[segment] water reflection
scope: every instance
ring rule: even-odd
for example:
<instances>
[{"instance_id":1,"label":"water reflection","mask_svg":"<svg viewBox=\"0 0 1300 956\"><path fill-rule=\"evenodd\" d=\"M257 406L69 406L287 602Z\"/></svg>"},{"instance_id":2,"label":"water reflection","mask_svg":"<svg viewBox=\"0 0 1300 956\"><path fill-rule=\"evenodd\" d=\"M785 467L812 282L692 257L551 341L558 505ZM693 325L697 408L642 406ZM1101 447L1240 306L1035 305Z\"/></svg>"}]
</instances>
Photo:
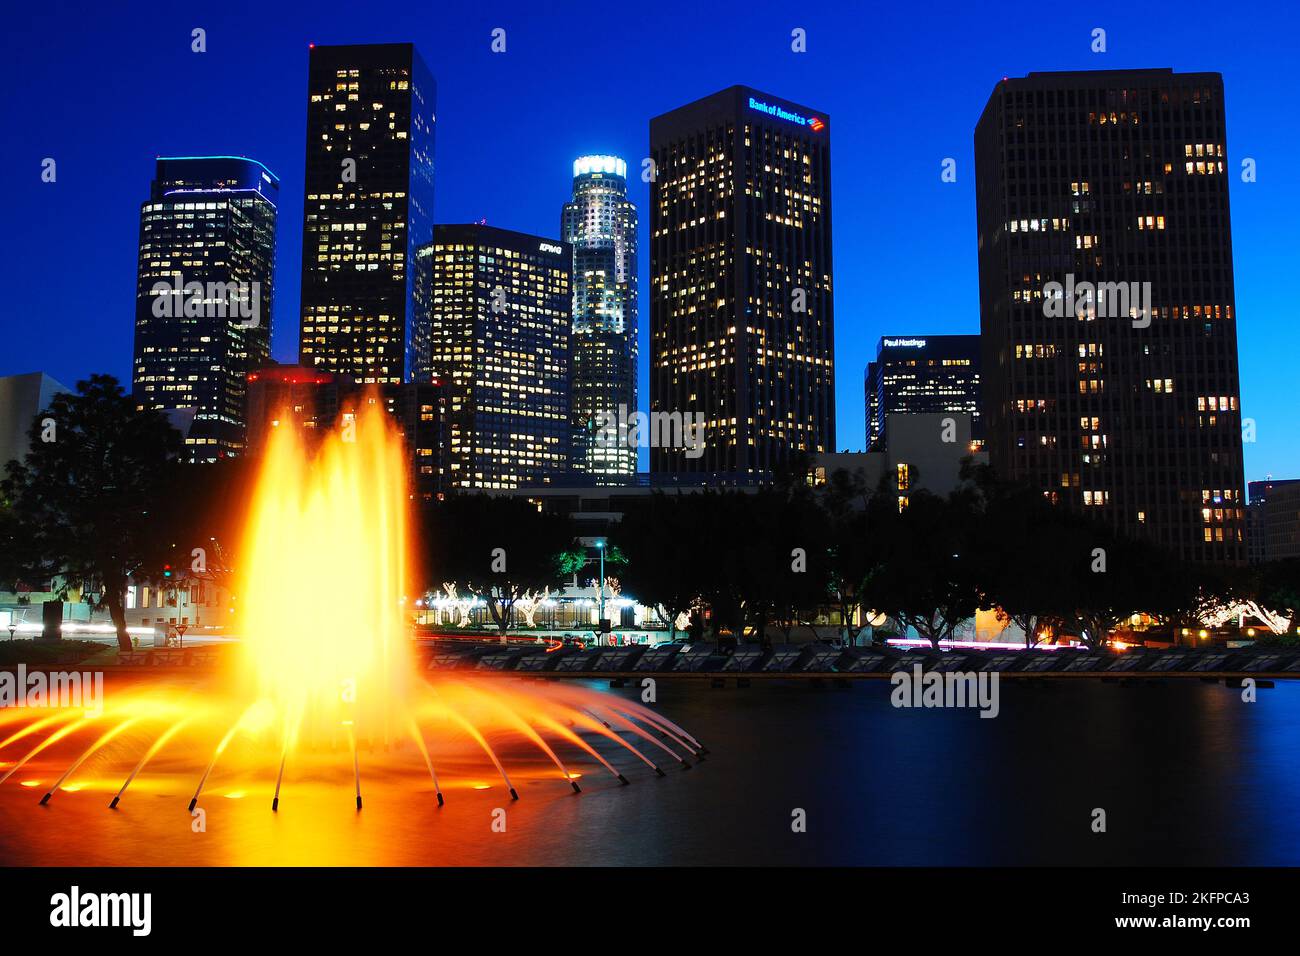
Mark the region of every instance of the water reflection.
<instances>
[{"instance_id":1,"label":"water reflection","mask_svg":"<svg viewBox=\"0 0 1300 956\"><path fill-rule=\"evenodd\" d=\"M360 763L367 804L359 814L351 806L352 768L345 748L317 753L288 775L283 809L269 812L276 756L234 760L215 769L204 799L206 832L195 832L185 805L194 782L193 762L165 754L135 782L120 811L105 809L122 778L122 759L113 750L93 756L45 808L37 802L80 748L53 746L0 788L0 863L26 865L225 865L904 864L1160 864L1297 865L1297 824L1300 688L1283 682L1247 705L1236 691L1192 681L1126 687L1096 682L1003 683L1001 716L982 721L974 711L893 709L882 681L832 691L794 683L718 689L696 682L660 681L658 708L701 735L711 754L687 774L673 768L661 779L626 750L604 752L632 784L624 787L582 749L561 740L554 747L570 772L581 775L583 793L574 795L549 759L520 735L493 740L520 798L512 802L502 780L454 727L430 728L429 743L447 805L439 809L423 760L414 745L361 748ZM1099 806L1107 811L1107 833L1091 832L1091 812ZM791 832L791 812L807 811L807 833ZM505 832L491 828L497 808L505 810Z\"/></svg>"}]
</instances>

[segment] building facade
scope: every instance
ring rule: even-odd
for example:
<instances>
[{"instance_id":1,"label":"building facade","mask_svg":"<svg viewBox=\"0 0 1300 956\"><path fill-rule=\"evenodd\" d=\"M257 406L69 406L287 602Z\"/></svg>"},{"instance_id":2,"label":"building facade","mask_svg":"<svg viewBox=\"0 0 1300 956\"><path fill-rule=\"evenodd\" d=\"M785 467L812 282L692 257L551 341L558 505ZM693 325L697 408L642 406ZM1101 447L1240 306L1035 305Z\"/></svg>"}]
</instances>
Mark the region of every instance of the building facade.
<instances>
[{"instance_id":1,"label":"building facade","mask_svg":"<svg viewBox=\"0 0 1300 956\"><path fill-rule=\"evenodd\" d=\"M885 336L879 340L876 361L869 363L865 376L866 450L883 450L887 445L887 415L898 414L952 412L970 415L971 441L982 442L980 371L980 341L978 335L940 335L936 336Z\"/></svg>"},{"instance_id":2,"label":"building facade","mask_svg":"<svg viewBox=\"0 0 1300 956\"><path fill-rule=\"evenodd\" d=\"M653 172L650 219L650 415L692 415L702 430L704 448L651 446L651 471L737 474L760 481L794 453L832 451L835 437L831 226L830 121L827 114L738 85L652 119L650 132Z\"/></svg>"},{"instance_id":3,"label":"building facade","mask_svg":"<svg viewBox=\"0 0 1300 956\"><path fill-rule=\"evenodd\" d=\"M1251 564L1294 558L1300 558L1300 479L1269 479L1248 482L1248 556Z\"/></svg>"},{"instance_id":4,"label":"building facade","mask_svg":"<svg viewBox=\"0 0 1300 956\"><path fill-rule=\"evenodd\" d=\"M1246 557L1244 484L1223 85L1219 74L1145 70L1031 74L998 83L975 130L975 145L985 423L992 464L1003 476L1036 484L1051 500L1088 511L1120 531L1148 538L1188 559L1241 564Z\"/></svg>"},{"instance_id":5,"label":"building facade","mask_svg":"<svg viewBox=\"0 0 1300 956\"><path fill-rule=\"evenodd\" d=\"M413 284L415 249L431 239L433 222L435 83L413 43L312 47L310 53L304 200L300 350L300 364L347 375L361 384L389 384L426 378L428 353L427 330L416 321Z\"/></svg>"},{"instance_id":6,"label":"building facade","mask_svg":"<svg viewBox=\"0 0 1300 956\"><path fill-rule=\"evenodd\" d=\"M614 156L582 156L574 162L572 201L565 203L561 216L561 238L573 247L573 319L571 392L570 397L574 442L571 457L572 471L616 484L627 480L637 472L637 449L625 441L609 441L598 426L608 416L629 415L637 409L638 310L637 237L638 218L635 206L627 199L626 162Z\"/></svg>"},{"instance_id":7,"label":"building facade","mask_svg":"<svg viewBox=\"0 0 1300 956\"><path fill-rule=\"evenodd\" d=\"M545 484L561 479L568 470L572 443L569 396L573 249L568 243L479 224L436 226L433 242L419 249L418 268L427 271L420 284L429 293L420 306L429 313L431 372L447 389L443 487L448 490L513 488L523 484Z\"/></svg>"},{"instance_id":8,"label":"building facade","mask_svg":"<svg viewBox=\"0 0 1300 956\"><path fill-rule=\"evenodd\" d=\"M906 507L912 494L922 489L944 497L967 483L961 473L965 464L987 464L987 454L972 441L973 415L959 411L934 412L892 412L887 414L888 422L886 433L892 432L891 441L864 452L846 452L817 455L812 460L811 485L817 489L824 488L837 470L857 476L866 492L875 493L882 484L895 496L900 510ZM940 436L950 427L952 441L941 440Z\"/></svg>"},{"instance_id":9,"label":"building facade","mask_svg":"<svg viewBox=\"0 0 1300 956\"><path fill-rule=\"evenodd\" d=\"M37 414L45 409L57 395L71 391L56 380L41 372L0 377L0 475L4 474L5 465L10 461L24 459L30 447L30 431Z\"/></svg>"},{"instance_id":10,"label":"building facade","mask_svg":"<svg viewBox=\"0 0 1300 956\"><path fill-rule=\"evenodd\" d=\"M184 434L187 457L193 462L211 461L240 454L245 441L245 388L248 371L265 363L269 352L279 180L262 163L242 157L212 156L208 157L159 157L149 199L141 205L138 261L132 391L138 407L165 412Z\"/></svg>"}]
</instances>

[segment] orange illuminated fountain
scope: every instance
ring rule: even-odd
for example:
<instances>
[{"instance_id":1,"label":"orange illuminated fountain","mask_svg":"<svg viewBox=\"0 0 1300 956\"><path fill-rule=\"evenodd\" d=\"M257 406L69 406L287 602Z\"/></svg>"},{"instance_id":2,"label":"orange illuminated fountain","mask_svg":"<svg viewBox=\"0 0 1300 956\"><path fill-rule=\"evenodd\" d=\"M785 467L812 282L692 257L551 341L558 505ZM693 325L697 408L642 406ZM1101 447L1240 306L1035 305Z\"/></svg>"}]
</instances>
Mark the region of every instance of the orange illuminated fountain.
<instances>
[{"instance_id":1,"label":"orange illuminated fountain","mask_svg":"<svg viewBox=\"0 0 1300 956\"><path fill-rule=\"evenodd\" d=\"M338 783L341 770L350 776L358 811L362 806L363 751L381 780L403 779L394 766L426 772L441 807L447 785L485 789L474 761L499 775L512 800L519 796L506 767L511 759L542 767L579 793L577 767L593 766L625 785L629 781L617 764L646 767L662 776L662 755L689 769L688 758L705 752L697 740L679 726L640 704L568 683L526 683L494 677L426 674L417 664L403 607L411 556L405 469L399 439L373 401L310 455L293 429L278 429L271 440L251 499L237 598L239 644L220 670L205 682L167 678L111 683L100 711L0 709L0 786L14 777L44 794L40 802L87 787L113 792L109 807L119 808L131 784L161 765L170 774L193 773L197 783L188 806L193 812L214 772L246 781L243 788L268 791L275 811L295 780ZM22 780L22 771L48 762L53 753L73 758L36 780ZM455 772L440 783L437 768L444 759ZM89 760L96 770L88 782L76 780ZM247 789L226 790L225 797L242 797Z\"/></svg>"}]
</instances>

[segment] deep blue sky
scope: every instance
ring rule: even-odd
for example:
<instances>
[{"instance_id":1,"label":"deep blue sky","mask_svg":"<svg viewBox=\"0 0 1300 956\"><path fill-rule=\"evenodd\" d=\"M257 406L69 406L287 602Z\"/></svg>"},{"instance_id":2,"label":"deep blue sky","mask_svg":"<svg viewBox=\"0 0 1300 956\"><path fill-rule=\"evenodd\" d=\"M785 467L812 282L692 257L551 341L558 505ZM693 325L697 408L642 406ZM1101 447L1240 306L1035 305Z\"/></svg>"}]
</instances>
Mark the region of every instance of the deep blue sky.
<instances>
[{"instance_id":1,"label":"deep blue sky","mask_svg":"<svg viewBox=\"0 0 1300 956\"><path fill-rule=\"evenodd\" d=\"M576 154L617 152L636 170L647 152L649 117L734 83L749 84L832 116L838 447L863 447L862 374L880 335L979 331L971 133L996 80L1036 70L1159 67L1225 74L1231 170L1247 155L1258 160L1259 182L1231 184L1244 416L1256 419L1259 440L1245 449L1248 478L1300 476L1300 432L1292 390L1300 339L1294 293L1300 226L1295 48L1300 19L1293 4L1195 5L1090 2L1082 12L1054 12L1050 3L989 4L741 3L728 0L521 3L241 2L24 5L9 9L0 46L5 144L0 160L7 188L0 248L4 293L0 324L0 375L43 369L68 385L94 370L129 380L138 218L158 154L234 153L259 158L282 178L273 353L285 361L296 358L307 44L414 40L437 79L436 220L477 221L554 236ZM641 209L644 249L648 188L634 177L631 196ZM1089 52L1092 28L1106 28L1108 53ZM944 157L957 159L958 183L939 181ZM207 29L207 53L190 52L192 28ZM809 52L791 53L790 31L805 28ZM490 32L507 29L507 53L490 53ZM58 183L39 181L44 157L57 160ZM643 304L648 262L641 257Z\"/></svg>"}]
</instances>

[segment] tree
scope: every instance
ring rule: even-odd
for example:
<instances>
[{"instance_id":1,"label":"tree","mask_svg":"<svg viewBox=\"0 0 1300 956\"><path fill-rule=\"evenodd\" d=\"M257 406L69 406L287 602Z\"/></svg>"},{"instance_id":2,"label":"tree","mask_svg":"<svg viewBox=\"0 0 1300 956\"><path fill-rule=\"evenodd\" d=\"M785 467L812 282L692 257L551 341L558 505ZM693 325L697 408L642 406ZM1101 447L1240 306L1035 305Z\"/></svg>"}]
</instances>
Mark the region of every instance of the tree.
<instances>
[{"instance_id":1,"label":"tree","mask_svg":"<svg viewBox=\"0 0 1300 956\"><path fill-rule=\"evenodd\" d=\"M962 488L945 498L921 489L909 495L908 505L880 522L883 553L881 572L871 578L868 596L871 605L913 628L937 649L942 641L950 639L961 622L972 617L982 602L974 556L978 523L978 496L972 489ZM877 505L877 514L890 515L890 509Z\"/></svg>"},{"instance_id":2,"label":"tree","mask_svg":"<svg viewBox=\"0 0 1300 956\"><path fill-rule=\"evenodd\" d=\"M1143 545L1146 554L1142 576L1144 591L1143 609L1169 631L1176 645L1182 632L1202 628L1205 620L1213 616L1218 608L1235 604L1248 597L1250 587L1249 576L1241 569L1182 560L1177 555L1151 545Z\"/></svg>"},{"instance_id":3,"label":"tree","mask_svg":"<svg viewBox=\"0 0 1300 956\"><path fill-rule=\"evenodd\" d=\"M1257 600L1260 605L1276 612L1283 613L1294 621L1300 614L1300 559L1294 558L1269 562L1260 566L1258 574Z\"/></svg>"},{"instance_id":4,"label":"tree","mask_svg":"<svg viewBox=\"0 0 1300 956\"><path fill-rule=\"evenodd\" d=\"M728 498L727 518L736 547L733 560L738 571L733 583L740 600L743 625L747 621L758 641L767 644L767 626L774 622L788 640L791 629L825 598L829 528L826 514L812 497L805 483L784 486L775 485L750 494L735 494Z\"/></svg>"},{"instance_id":5,"label":"tree","mask_svg":"<svg viewBox=\"0 0 1300 956\"><path fill-rule=\"evenodd\" d=\"M697 500L700 496L656 491L643 500L630 503L617 529L622 551L627 554L627 567L624 573L625 584L643 603L660 609L669 626L671 639L675 634L677 616L693 611L700 597L707 543L700 523L703 516Z\"/></svg>"},{"instance_id":6,"label":"tree","mask_svg":"<svg viewBox=\"0 0 1300 956\"><path fill-rule=\"evenodd\" d=\"M1026 647L1032 647L1049 634L1056 640L1074 608L1076 574L1066 547L1069 516L1046 500L1041 491L1027 486L995 483L986 470L975 479L985 502L977 554L973 554L985 598L995 606L1000 619L1016 625L1023 633Z\"/></svg>"},{"instance_id":7,"label":"tree","mask_svg":"<svg viewBox=\"0 0 1300 956\"><path fill-rule=\"evenodd\" d=\"M883 520L888 521L897 509L894 499L887 495L874 503L863 474L837 469L828 478L826 490L821 500L828 524L825 580L827 597L839 613L843 637L848 645L854 644L863 625L851 623L860 620L864 611L873 610L864 606L874 576L880 572L882 556L875 526Z\"/></svg>"},{"instance_id":8,"label":"tree","mask_svg":"<svg viewBox=\"0 0 1300 956\"><path fill-rule=\"evenodd\" d=\"M1166 555L1153 546L1117 533L1107 526L1078 517L1067 525L1067 532L1061 544L1076 595L1069 624L1088 647L1095 649L1107 644L1113 631L1135 614L1150 609L1157 599L1154 576L1162 561L1169 560Z\"/></svg>"},{"instance_id":9,"label":"tree","mask_svg":"<svg viewBox=\"0 0 1300 956\"><path fill-rule=\"evenodd\" d=\"M504 643L515 604L524 594L562 587L565 555L571 552L574 537L569 518L539 511L535 505L523 499L490 496L485 494L463 494L430 505L425 514L424 555L428 580L435 582L452 582L482 597Z\"/></svg>"},{"instance_id":10,"label":"tree","mask_svg":"<svg viewBox=\"0 0 1300 956\"><path fill-rule=\"evenodd\" d=\"M1257 568L1246 583L1243 596L1249 599L1251 612L1265 623L1273 635L1268 641L1273 642L1286 638L1286 631L1295 625L1296 630L1290 640L1294 640L1294 634L1300 633L1300 559L1285 559L1265 563Z\"/></svg>"},{"instance_id":11,"label":"tree","mask_svg":"<svg viewBox=\"0 0 1300 956\"><path fill-rule=\"evenodd\" d=\"M58 580L62 597L74 586L98 598L110 613L122 651L130 649L122 598L130 576L157 563L161 544L149 520L163 502L168 464L182 451L181 437L160 413L138 410L112 376L96 375L77 383L77 392L60 394L35 418L29 431L30 449L23 461L10 462L0 492L4 502L4 576Z\"/></svg>"}]
</instances>

